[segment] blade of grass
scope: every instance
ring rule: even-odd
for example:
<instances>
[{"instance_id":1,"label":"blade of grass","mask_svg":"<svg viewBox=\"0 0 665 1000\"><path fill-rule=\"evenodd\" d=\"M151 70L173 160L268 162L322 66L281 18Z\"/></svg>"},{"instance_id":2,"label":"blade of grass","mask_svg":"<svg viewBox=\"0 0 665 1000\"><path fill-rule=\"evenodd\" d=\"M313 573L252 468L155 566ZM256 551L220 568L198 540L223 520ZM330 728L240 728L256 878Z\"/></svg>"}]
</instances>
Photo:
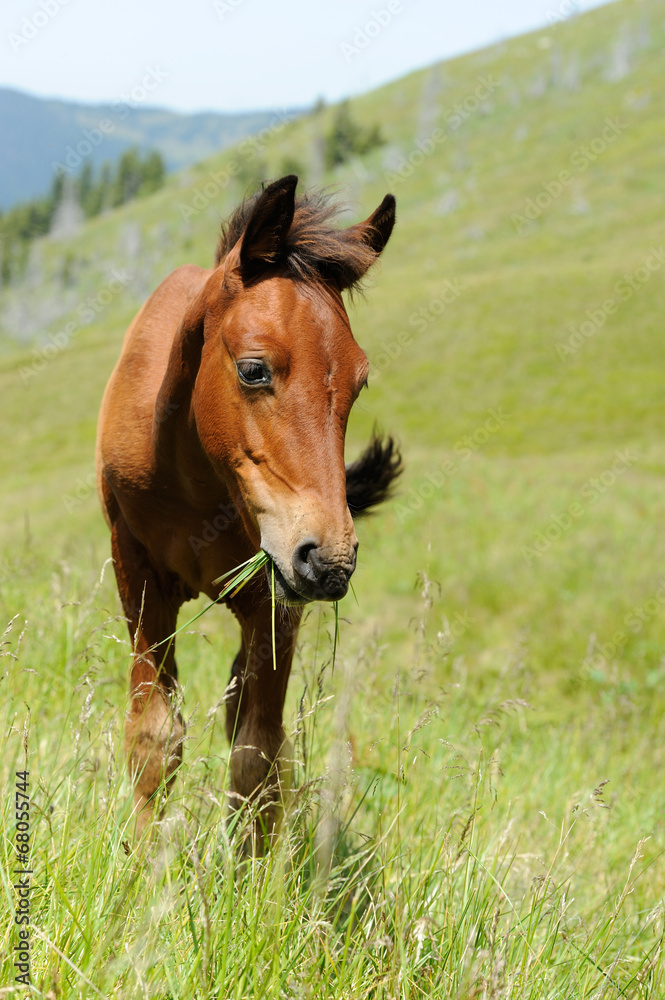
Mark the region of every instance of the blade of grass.
<instances>
[{"instance_id":1,"label":"blade of grass","mask_svg":"<svg viewBox=\"0 0 665 1000\"><path fill-rule=\"evenodd\" d=\"M257 556L266 555L260 550L247 560L213 580L213 584L217 584L231 576L238 573L242 568L247 566L257 560Z\"/></svg>"},{"instance_id":2,"label":"blade of grass","mask_svg":"<svg viewBox=\"0 0 665 1000\"><path fill-rule=\"evenodd\" d=\"M334 673L336 658L336 654L339 635L339 602L335 601L333 605L334 607L335 619L334 638L333 643L332 662L331 673Z\"/></svg>"},{"instance_id":3,"label":"blade of grass","mask_svg":"<svg viewBox=\"0 0 665 1000\"><path fill-rule=\"evenodd\" d=\"M181 632L202 617L208 610L228 596L234 597L260 570L270 559L270 555L261 550L244 563L213 581L213 583L218 583L232 574L235 574L218 596L195 615L171 634L152 646L147 652L154 650L166 642L170 642Z\"/></svg>"},{"instance_id":4,"label":"blade of grass","mask_svg":"<svg viewBox=\"0 0 665 1000\"><path fill-rule=\"evenodd\" d=\"M276 662L276 652L275 629L275 565L273 560L271 566L271 599L272 605L271 609L272 617L272 646L273 668L276 672L277 667Z\"/></svg>"}]
</instances>

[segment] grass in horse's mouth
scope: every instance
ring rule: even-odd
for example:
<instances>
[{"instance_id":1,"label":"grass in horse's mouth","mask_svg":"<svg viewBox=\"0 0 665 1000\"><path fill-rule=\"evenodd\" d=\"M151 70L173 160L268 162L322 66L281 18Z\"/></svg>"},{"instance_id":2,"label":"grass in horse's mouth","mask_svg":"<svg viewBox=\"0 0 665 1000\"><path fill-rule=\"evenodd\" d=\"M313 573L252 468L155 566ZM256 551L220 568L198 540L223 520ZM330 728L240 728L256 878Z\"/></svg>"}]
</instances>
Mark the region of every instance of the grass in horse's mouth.
<instances>
[{"instance_id":1,"label":"grass in horse's mouth","mask_svg":"<svg viewBox=\"0 0 665 1000\"><path fill-rule=\"evenodd\" d=\"M233 597L259 572L270 562L272 641L273 669L276 669L275 614L276 603L275 590L275 564L271 557L265 551L261 549L245 562L212 581L214 585L226 580L228 581L219 595L194 616L169 636L151 648L154 649L166 642L171 642L177 634L190 626L201 617L212 607L227 597ZM338 640L338 601L334 603L335 615L335 624L333 654L333 668Z\"/></svg>"},{"instance_id":2,"label":"grass in horse's mouth","mask_svg":"<svg viewBox=\"0 0 665 1000\"><path fill-rule=\"evenodd\" d=\"M225 580L231 578L224 588L217 601L227 596L233 596L272 559L265 551L261 549L247 561L234 569L213 580L213 584L218 584Z\"/></svg>"},{"instance_id":3,"label":"grass in horse's mouth","mask_svg":"<svg viewBox=\"0 0 665 1000\"><path fill-rule=\"evenodd\" d=\"M209 609L227 597L233 597L272 559L264 550L259 550L255 555L232 570L215 579L212 583L217 584L225 580L229 580L217 598L206 605L194 616L177 629L170 635L150 648L155 649L164 643L172 641L179 633L190 626L206 613ZM274 647L274 626L273 628L273 649ZM274 586L273 588L273 603L274 601Z\"/></svg>"}]
</instances>

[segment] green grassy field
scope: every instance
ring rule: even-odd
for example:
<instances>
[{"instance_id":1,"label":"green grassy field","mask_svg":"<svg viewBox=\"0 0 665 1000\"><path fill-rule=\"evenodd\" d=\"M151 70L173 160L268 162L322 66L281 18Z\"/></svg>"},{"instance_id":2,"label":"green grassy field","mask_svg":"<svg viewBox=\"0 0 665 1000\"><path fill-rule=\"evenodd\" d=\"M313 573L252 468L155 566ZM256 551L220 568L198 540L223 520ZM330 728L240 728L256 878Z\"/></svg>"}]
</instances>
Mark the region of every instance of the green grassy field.
<instances>
[{"instance_id":1,"label":"green grassy field","mask_svg":"<svg viewBox=\"0 0 665 1000\"><path fill-rule=\"evenodd\" d=\"M0 293L3 512L0 584L4 638L2 773L4 922L0 927L4 988L13 986L13 773L23 767L26 728L33 802L32 993L42 997L252 997L659 998L665 994L663 961L665 665L661 318L665 312L662 188L665 20L656 0L624 1L416 74L351 102L357 120L380 125L387 143L364 158L321 176L316 151L335 109L312 114L238 148L171 180L158 194L90 222L71 242L38 245L23 283ZM185 762L157 843L145 850L133 843L121 746L129 647L114 587L107 534L91 483L96 413L126 326L142 298L177 264L211 262L218 223L254 178L290 171L298 164L305 184L331 183L353 204L347 219L368 215L389 189L398 197L398 225L365 297L349 306L353 327L374 368L348 431L349 458L358 453L376 421L398 437L407 463L398 497L359 529L361 552L353 596L342 602L341 644L332 670L332 611L313 606L305 625L287 703L287 728L293 733L296 787L280 844L263 862L240 863L225 828L227 748L219 705L239 638L230 615L208 613L178 644L188 734ZM45 346L73 322L67 346Z\"/></svg>"}]
</instances>

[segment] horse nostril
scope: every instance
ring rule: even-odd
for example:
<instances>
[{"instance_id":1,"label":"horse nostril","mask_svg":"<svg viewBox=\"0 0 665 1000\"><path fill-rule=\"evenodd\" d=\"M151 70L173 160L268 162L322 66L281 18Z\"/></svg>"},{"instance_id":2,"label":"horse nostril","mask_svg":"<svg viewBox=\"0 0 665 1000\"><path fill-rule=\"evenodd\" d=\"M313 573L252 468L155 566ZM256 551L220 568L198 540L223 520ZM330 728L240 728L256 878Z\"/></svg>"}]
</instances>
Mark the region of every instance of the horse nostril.
<instances>
[{"instance_id":1,"label":"horse nostril","mask_svg":"<svg viewBox=\"0 0 665 1000\"><path fill-rule=\"evenodd\" d=\"M293 566L296 572L301 576L306 578L315 579L315 574L310 556L317 548L317 543L312 539L307 539L296 547L293 556Z\"/></svg>"},{"instance_id":2,"label":"horse nostril","mask_svg":"<svg viewBox=\"0 0 665 1000\"><path fill-rule=\"evenodd\" d=\"M302 581L307 581L308 585L316 587L316 598L325 600L339 599L345 595L348 589L348 582L356 567L356 559L357 543L353 547L346 562L329 561L319 546L313 538L308 538L302 542L295 548L292 559L294 571Z\"/></svg>"}]
</instances>

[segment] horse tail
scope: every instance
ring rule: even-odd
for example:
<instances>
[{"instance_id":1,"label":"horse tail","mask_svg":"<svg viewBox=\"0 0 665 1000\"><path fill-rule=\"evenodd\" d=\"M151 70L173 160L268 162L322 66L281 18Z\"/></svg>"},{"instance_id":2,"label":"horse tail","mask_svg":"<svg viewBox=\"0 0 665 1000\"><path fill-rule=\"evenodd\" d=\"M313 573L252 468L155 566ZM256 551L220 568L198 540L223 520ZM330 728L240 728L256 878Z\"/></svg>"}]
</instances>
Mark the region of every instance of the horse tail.
<instances>
[{"instance_id":1,"label":"horse tail","mask_svg":"<svg viewBox=\"0 0 665 1000\"><path fill-rule=\"evenodd\" d=\"M392 437L385 437L375 430L368 446L356 461L346 465L346 493L349 510L354 518L362 517L372 512L372 509L392 496L395 483L403 470L403 463L401 455Z\"/></svg>"}]
</instances>

